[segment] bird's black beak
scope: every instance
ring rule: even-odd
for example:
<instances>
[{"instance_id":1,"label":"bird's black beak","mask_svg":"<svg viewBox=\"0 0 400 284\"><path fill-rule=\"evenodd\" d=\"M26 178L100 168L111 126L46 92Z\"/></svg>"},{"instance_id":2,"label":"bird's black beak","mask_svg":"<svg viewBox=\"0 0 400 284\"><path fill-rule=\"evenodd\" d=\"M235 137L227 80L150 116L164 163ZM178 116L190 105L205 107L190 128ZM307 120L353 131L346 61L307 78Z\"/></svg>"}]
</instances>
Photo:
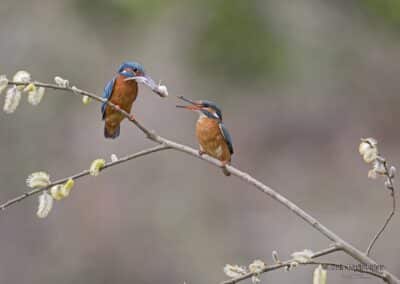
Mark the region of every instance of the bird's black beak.
<instances>
[{"instance_id":1,"label":"bird's black beak","mask_svg":"<svg viewBox=\"0 0 400 284\"><path fill-rule=\"evenodd\" d=\"M195 105L199 106L200 104L197 102L190 99L186 98L182 96L178 96L178 98L193 105Z\"/></svg>"}]
</instances>

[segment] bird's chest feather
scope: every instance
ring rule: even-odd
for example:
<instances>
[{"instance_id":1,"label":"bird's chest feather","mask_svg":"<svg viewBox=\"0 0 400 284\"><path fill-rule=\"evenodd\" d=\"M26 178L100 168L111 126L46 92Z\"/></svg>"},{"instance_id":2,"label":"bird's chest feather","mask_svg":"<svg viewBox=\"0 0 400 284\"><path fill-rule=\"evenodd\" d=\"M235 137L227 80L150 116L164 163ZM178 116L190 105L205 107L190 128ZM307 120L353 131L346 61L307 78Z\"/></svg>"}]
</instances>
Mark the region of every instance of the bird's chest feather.
<instances>
[{"instance_id":1,"label":"bird's chest feather","mask_svg":"<svg viewBox=\"0 0 400 284\"><path fill-rule=\"evenodd\" d=\"M118 105L123 109L129 113L131 109L133 103L136 99L138 91L138 86L136 81L132 80L128 81L124 81L124 78L121 76L116 79L112 96L110 100L113 103Z\"/></svg>"},{"instance_id":2,"label":"bird's chest feather","mask_svg":"<svg viewBox=\"0 0 400 284\"><path fill-rule=\"evenodd\" d=\"M221 157L226 156L227 146L223 136L221 133L218 122L216 120L207 118L201 118L197 121L196 128L196 135L201 146L206 153L212 156L220 159Z\"/></svg>"}]
</instances>

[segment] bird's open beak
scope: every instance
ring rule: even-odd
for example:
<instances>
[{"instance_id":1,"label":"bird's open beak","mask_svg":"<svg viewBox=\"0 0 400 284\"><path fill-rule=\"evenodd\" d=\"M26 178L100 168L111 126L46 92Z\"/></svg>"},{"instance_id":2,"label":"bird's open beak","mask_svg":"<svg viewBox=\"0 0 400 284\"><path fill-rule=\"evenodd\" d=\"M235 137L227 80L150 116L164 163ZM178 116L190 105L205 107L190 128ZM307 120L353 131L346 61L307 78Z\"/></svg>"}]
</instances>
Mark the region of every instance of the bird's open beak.
<instances>
[{"instance_id":1,"label":"bird's open beak","mask_svg":"<svg viewBox=\"0 0 400 284\"><path fill-rule=\"evenodd\" d=\"M200 104L197 102L190 99L186 98L182 96L178 96L178 98L193 105L199 106Z\"/></svg>"},{"instance_id":2,"label":"bird's open beak","mask_svg":"<svg viewBox=\"0 0 400 284\"><path fill-rule=\"evenodd\" d=\"M197 102L189 99L182 96L178 96L178 98L182 100L191 104L191 105L184 106L182 105L176 105L177 108L182 108L195 111L198 110L200 110L202 108L200 104Z\"/></svg>"},{"instance_id":3,"label":"bird's open beak","mask_svg":"<svg viewBox=\"0 0 400 284\"><path fill-rule=\"evenodd\" d=\"M176 105L177 108L182 108L194 111L202 109L200 108L202 107L191 105L184 106L182 105Z\"/></svg>"},{"instance_id":4,"label":"bird's open beak","mask_svg":"<svg viewBox=\"0 0 400 284\"><path fill-rule=\"evenodd\" d=\"M155 83L153 79L149 76L148 75L144 75L142 76L135 76L129 77L124 79L125 81L134 80L138 82L138 83L142 83L146 85L155 93L161 97L167 97L168 95L168 93L165 86L161 86Z\"/></svg>"}]
</instances>

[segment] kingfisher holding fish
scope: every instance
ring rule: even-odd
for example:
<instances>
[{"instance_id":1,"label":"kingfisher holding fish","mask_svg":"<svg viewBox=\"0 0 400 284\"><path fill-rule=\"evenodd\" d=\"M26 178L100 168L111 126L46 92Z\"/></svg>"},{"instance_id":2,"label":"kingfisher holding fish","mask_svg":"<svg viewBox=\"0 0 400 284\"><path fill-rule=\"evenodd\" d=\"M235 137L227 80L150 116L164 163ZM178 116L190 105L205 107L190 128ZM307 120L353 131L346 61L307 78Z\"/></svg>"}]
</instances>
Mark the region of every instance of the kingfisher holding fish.
<instances>
[{"instance_id":1,"label":"kingfisher holding fish","mask_svg":"<svg viewBox=\"0 0 400 284\"><path fill-rule=\"evenodd\" d=\"M221 166L225 175L229 177L230 173L226 168L226 165L230 164L232 154L234 153L232 141L231 137L227 129L222 122L222 111L214 102L203 100L193 101L182 96L177 97L191 104L184 106L178 105L177 107L199 112L199 117L196 124L196 135L200 146L199 155L207 154L223 162Z\"/></svg>"},{"instance_id":2,"label":"kingfisher holding fish","mask_svg":"<svg viewBox=\"0 0 400 284\"><path fill-rule=\"evenodd\" d=\"M104 137L115 139L120 135L120 123L125 117L118 109L121 109L129 113L131 112L132 104L136 100L138 93L138 82L143 83L150 87L152 91L162 97L166 97L168 94L165 86L159 86L146 74L143 67L140 63L127 61L127 62L122 63L113 79L109 81L105 87L103 94L103 98L112 103L118 108L115 109L105 102L101 106L102 118L105 122L104 133ZM129 119L134 120L135 119L133 115Z\"/></svg>"}]
</instances>

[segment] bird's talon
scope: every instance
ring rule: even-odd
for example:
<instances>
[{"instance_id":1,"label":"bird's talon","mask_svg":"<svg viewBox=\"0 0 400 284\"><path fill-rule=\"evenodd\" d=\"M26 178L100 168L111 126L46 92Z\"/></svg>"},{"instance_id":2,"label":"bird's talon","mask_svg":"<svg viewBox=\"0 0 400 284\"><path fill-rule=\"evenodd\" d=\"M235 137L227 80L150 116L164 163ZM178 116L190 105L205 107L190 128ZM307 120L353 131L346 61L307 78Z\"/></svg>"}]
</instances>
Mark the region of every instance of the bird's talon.
<instances>
[{"instance_id":1,"label":"bird's talon","mask_svg":"<svg viewBox=\"0 0 400 284\"><path fill-rule=\"evenodd\" d=\"M232 174L228 171L227 166L229 163L229 161L221 161L221 167L225 176L229 176Z\"/></svg>"},{"instance_id":2,"label":"bird's talon","mask_svg":"<svg viewBox=\"0 0 400 284\"><path fill-rule=\"evenodd\" d=\"M129 119L132 121L136 121L136 119L134 115L129 115Z\"/></svg>"},{"instance_id":3,"label":"bird's talon","mask_svg":"<svg viewBox=\"0 0 400 284\"><path fill-rule=\"evenodd\" d=\"M119 105L115 105L115 109L119 111L120 109L121 111L121 107Z\"/></svg>"},{"instance_id":4,"label":"bird's talon","mask_svg":"<svg viewBox=\"0 0 400 284\"><path fill-rule=\"evenodd\" d=\"M205 153L206 152L202 150L198 150L198 152L199 156L203 156Z\"/></svg>"},{"instance_id":5,"label":"bird's talon","mask_svg":"<svg viewBox=\"0 0 400 284\"><path fill-rule=\"evenodd\" d=\"M227 161L221 161L221 163L220 167L222 168L226 168L226 167L228 163Z\"/></svg>"}]
</instances>

